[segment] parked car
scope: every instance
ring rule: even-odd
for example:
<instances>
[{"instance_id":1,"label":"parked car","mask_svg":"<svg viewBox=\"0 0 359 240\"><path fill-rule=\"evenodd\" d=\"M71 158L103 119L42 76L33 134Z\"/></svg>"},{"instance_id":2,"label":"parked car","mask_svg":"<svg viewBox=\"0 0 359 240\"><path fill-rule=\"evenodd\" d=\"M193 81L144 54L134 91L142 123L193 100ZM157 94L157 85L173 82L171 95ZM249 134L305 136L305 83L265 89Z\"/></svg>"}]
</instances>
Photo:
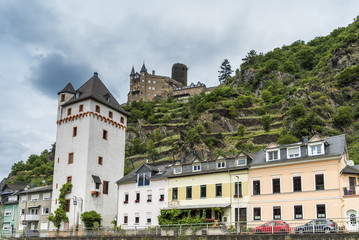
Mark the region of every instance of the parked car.
<instances>
[{"instance_id":1,"label":"parked car","mask_svg":"<svg viewBox=\"0 0 359 240\"><path fill-rule=\"evenodd\" d=\"M313 232L313 224L314 226L314 232L322 232L326 233L337 232L338 230L338 225L332 220L322 219L318 220L313 220L303 225L296 227L295 232L300 234L308 232L309 233Z\"/></svg>"},{"instance_id":2,"label":"parked car","mask_svg":"<svg viewBox=\"0 0 359 240\"><path fill-rule=\"evenodd\" d=\"M25 230L24 235L26 237L40 237L40 232L37 230ZM22 234L20 234L20 237L22 237Z\"/></svg>"},{"instance_id":3,"label":"parked car","mask_svg":"<svg viewBox=\"0 0 359 240\"><path fill-rule=\"evenodd\" d=\"M290 228L288 224L283 221L271 221L254 228L253 231L255 233L284 233L289 232L289 230Z\"/></svg>"}]
</instances>

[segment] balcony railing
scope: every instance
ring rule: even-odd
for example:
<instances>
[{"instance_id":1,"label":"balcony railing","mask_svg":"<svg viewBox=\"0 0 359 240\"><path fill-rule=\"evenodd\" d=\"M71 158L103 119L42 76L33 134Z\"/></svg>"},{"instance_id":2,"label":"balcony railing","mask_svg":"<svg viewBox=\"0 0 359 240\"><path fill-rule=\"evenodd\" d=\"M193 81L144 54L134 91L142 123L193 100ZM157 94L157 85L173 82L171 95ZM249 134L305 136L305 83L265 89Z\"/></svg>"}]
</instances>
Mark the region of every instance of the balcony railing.
<instances>
[{"instance_id":1,"label":"balcony railing","mask_svg":"<svg viewBox=\"0 0 359 240\"><path fill-rule=\"evenodd\" d=\"M23 220L30 221L39 221L40 219L40 215L30 214L26 214L26 218L25 220L25 215L21 215L21 218L20 218L23 222Z\"/></svg>"}]
</instances>

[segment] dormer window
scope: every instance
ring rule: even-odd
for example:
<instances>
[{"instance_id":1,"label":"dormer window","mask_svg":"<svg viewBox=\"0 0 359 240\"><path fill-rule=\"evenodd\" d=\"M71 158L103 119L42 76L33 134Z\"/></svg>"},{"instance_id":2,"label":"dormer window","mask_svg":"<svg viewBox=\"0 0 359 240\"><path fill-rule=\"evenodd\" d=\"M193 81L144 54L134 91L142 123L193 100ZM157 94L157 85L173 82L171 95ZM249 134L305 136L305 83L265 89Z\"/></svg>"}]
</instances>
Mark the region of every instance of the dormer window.
<instances>
[{"instance_id":1,"label":"dormer window","mask_svg":"<svg viewBox=\"0 0 359 240\"><path fill-rule=\"evenodd\" d=\"M225 165L225 161L220 161L218 162L217 163L217 168L225 168L226 164Z\"/></svg>"},{"instance_id":2,"label":"dormer window","mask_svg":"<svg viewBox=\"0 0 359 240\"><path fill-rule=\"evenodd\" d=\"M246 159L237 159L237 166L241 166L246 165Z\"/></svg>"},{"instance_id":3,"label":"dormer window","mask_svg":"<svg viewBox=\"0 0 359 240\"><path fill-rule=\"evenodd\" d=\"M199 164L194 164L193 167L193 171L201 171L201 165Z\"/></svg>"},{"instance_id":4,"label":"dormer window","mask_svg":"<svg viewBox=\"0 0 359 240\"><path fill-rule=\"evenodd\" d=\"M108 94L107 94L104 96L106 101L109 103L111 98L112 97Z\"/></svg>"},{"instance_id":5,"label":"dormer window","mask_svg":"<svg viewBox=\"0 0 359 240\"><path fill-rule=\"evenodd\" d=\"M81 93L80 92L76 92L75 97L77 99L80 97Z\"/></svg>"},{"instance_id":6,"label":"dormer window","mask_svg":"<svg viewBox=\"0 0 359 240\"><path fill-rule=\"evenodd\" d=\"M324 144L322 143L318 143L320 144L315 144L307 146L310 148L308 150L309 156L318 155L324 154Z\"/></svg>"},{"instance_id":7,"label":"dormer window","mask_svg":"<svg viewBox=\"0 0 359 240\"><path fill-rule=\"evenodd\" d=\"M173 172L174 170L174 174L178 174L182 173L182 168L180 167L174 167Z\"/></svg>"},{"instance_id":8,"label":"dormer window","mask_svg":"<svg viewBox=\"0 0 359 240\"><path fill-rule=\"evenodd\" d=\"M267 151L267 161L270 161L279 160L279 149L275 150Z\"/></svg>"},{"instance_id":9,"label":"dormer window","mask_svg":"<svg viewBox=\"0 0 359 240\"><path fill-rule=\"evenodd\" d=\"M287 157L290 158L296 158L300 157L300 147L296 147L292 148L288 148L287 151Z\"/></svg>"},{"instance_id":10,"label":"dormer window","mask_svg":"<svg viewBox=\"0 0 359 240\"><path fill-rule=\"evenodd\" d=\"M145 186L150 185L150 182L151 172L147 172L145 173L141 173L137 174L137 178L138 186Z\"/></svg>"}]
</instances>

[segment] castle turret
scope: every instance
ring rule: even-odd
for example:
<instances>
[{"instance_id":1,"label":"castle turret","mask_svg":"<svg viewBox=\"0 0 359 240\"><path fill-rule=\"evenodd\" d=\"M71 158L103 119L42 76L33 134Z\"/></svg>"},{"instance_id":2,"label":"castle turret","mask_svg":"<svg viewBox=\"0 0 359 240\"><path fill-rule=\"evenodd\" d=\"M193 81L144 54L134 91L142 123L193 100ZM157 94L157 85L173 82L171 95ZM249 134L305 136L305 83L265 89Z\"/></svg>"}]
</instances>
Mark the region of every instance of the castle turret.
<instances>
[{"instance_id":1,"label":"castle turret","mask_svg":"<svg viewBox=\"0 0 359 240\"><path fill-rule=\"evenodd\" d=\"M62 111L61 105L65 104L67 102L74 96L76 92L73 87L71 83L68 83L65 87L64 89L59 92L58 93L58 107L57 120L61 119L64 113Z\"/></svg>"},{"instance_id":2,"label":"castle turret","mask_svg":"<svg viewBox=\"0 0 359 240\"><path fill-rule=\"evenodd\" d=\"M172 70L172 78L179 82L183 84L183 86L187 86L187 73L188 69L186 65L181 63L177 63L173 65Z\"/></svg>"},{"instance_id":3,"label":"castle turret","mask_svg":"<svg viewBox=\"0 0 359 240\"><path fill-rule=\"evenodd\" d=\"M145 63L143 63L142 67L140 72L142 76L142 73L146 73L147 75L147 70L145 66Z\"/></svg>"}]
</instances>

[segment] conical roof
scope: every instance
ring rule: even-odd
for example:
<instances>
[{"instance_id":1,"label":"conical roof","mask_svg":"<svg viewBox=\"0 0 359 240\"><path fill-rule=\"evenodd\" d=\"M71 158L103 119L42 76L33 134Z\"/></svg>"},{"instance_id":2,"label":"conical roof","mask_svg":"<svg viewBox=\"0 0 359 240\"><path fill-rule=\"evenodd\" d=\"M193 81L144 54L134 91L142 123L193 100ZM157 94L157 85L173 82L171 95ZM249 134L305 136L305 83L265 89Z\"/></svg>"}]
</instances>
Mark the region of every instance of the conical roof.
<instances>
[{"instance_id":1,"label":"conical roof","mask_svg":"<svg viewBox=\"0 0 359 240\"><path fill-rule=\"evenodd\" d=\"M145 63L143 63L142 67L140 72L146 72L147 74L147 70L145 66Z\"/></svg>"},{"instance_id":2,"label":"conical roof","mask_svg":"<svg viewBox=\"0 0 359 240\"><path fill-rule=\"evenodd\" d=\"M133 75L135 75L135 72L134 67L133 65L130 76Z\"/></svg>"},{"instance_id":3,"label":"conical roof","mask_svg":"<svg viewBox=\"0 0 359 240\"><path fill-rule=\"evenodd\" d=\"M85 83L77 90L75 95L67 102L63 105L65 106L78 102L89 99L92 99L97 101L105 105L122 113L127 116L129 116L129 113L128 113L124 110L123 109L114 97L99 78L97 72L95 72L92 78L91 78Z\"/></svg>"},{"instance_id":4,"label":"conical roof","mask_svg":"<svg viewBox=\"0 0 359 240\"><path fill-rule=\"evenodd\" d=\"M75 94L75 91L71 83L68 83L65 87L64 89L59 92L58 93L58 94L65 93L65 92Z\"/></svg>"}]
</instances>

